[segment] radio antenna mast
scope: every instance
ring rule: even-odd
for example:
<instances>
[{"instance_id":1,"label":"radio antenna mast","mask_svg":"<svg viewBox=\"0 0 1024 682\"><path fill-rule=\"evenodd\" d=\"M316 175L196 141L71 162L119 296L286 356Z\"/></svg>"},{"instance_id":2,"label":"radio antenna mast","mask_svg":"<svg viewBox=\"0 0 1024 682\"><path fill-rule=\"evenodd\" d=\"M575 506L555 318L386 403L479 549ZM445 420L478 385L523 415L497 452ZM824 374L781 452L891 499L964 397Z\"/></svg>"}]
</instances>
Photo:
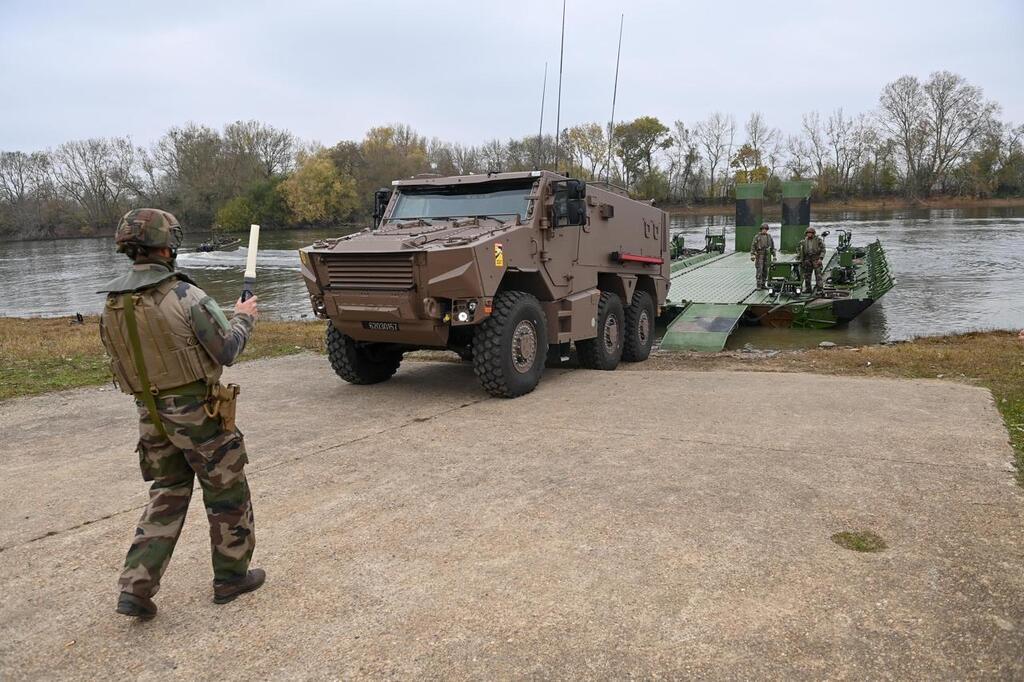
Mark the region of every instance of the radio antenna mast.
<instances>
[{"instance_id":1,"label":"radio antenna mast","mask_svg":"<svg viewBox=\"0 0 1024 682\"><path fill-rule=\"evenodd\" d=\"M624 13L620 15L620 30L619 34L613 94L611 113L608 136L608 150L606 168L606 182L610 182L611 164L613 144L614 126L614 120L617 92L617 84L619 73L624 16Z\"/></svg>"},{"instance_id":2,"label":"radio antenna mast","mask_svg":"<svg viewBox=\"0 0 1024 682\"><path fill-rule=\"evenodd\" d=\"M538 137L536 163L533 169L538 170L542 161L543 137L543 126L546 90L546 79L548 63L545 61L542 91L542 98L540 110L540 120Z\"/></svg>"},{"instance_id":3,"label":"radio antenna mast","mask_svg":"<svg viewBox=\"0 0 1024 682\"><path fill-rule=\"evenodd\" d=\"M558 91L558 95L556 111L556 133L555 158L554 171L558 172L560 156L560 110L564 49L565 18L566 10L566 0L563 0L560 53Z\"/></svg>"}]
</instances>

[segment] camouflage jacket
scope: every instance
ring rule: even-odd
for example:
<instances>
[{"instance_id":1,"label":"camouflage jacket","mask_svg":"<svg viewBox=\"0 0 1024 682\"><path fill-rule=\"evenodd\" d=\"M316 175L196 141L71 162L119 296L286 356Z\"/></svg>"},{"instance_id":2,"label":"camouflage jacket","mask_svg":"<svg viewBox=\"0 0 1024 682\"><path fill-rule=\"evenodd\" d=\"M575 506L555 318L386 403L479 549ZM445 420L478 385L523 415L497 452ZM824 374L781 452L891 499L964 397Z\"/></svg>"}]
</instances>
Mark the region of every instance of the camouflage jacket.
<instances>
[{"instance_id":1,"label":"camouflage jacket","mask_svg":"<svg viewBox=\"0 0 1024 682\"><path fill-rule=\"evenodd\" d=\"M801 240L798 249L799 260L803 261L808 260L818 260L822 258L825 252L825 246L821 237L816 236L811 239L807 239Z\"/></svg>"},{"instance_id":2,"label":"camouflage jacket","mask_svg":"<svg viewBox=\"0 0 1024 682\"><path fill-rule=\"evenodd\" d=\"M769 252L774 255L775 253L775 248L773 239L770 234L757 233L752 240L750 254L755 255L760 252Z\"/></svg>"},{"instance_id":3,"label":"camouflage jacket","mask_svg":"<svg viewBox=\"0 0 1024 682\"><path fill-rule=\"evenodd\" d=\"M219 368L211 376L210 365L219 366L232 365L244 348L253 327L252 316L237 313L230 321L217 303L185 275L162 263L136 263L129 273L108 283L99 293L108 293L108 303L101 318L100 332L104 345L116 366L118 361L127 375L134 374L124 338L124 321L120 305L121 294L131 292L141 295L137 315L144 316L148 310L161 319L155 326L139 323L140 338L146 354L174 355L198 343L209 359L196 363L185 363L185 368L174 371L175 375L206 375L207 380L219 375ZM151 329L166 330L159 338L148 338ZM150 370L153 383L162 383L153 375L155 368ZM176 384L169 376L169 383ZM152 305L147 301L152 296Z\"/></svg>"}]
</instances>

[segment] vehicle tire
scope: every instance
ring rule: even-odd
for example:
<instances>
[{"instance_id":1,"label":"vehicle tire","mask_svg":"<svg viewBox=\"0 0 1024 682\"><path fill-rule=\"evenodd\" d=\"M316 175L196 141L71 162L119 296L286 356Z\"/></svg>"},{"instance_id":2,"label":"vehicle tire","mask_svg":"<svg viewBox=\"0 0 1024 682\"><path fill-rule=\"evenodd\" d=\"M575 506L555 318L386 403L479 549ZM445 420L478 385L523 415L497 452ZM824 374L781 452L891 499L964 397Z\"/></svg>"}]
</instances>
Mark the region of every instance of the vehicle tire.
<instances>
[{"instance_id":1,"label":"vehicle tire","mask_svg":"<svg viewBox=\"0 0 1024 682\"><path fill-rule=\"evenodd\" d=\"M327 354L332 367L338 376L350 383L360 385L376 384L385 381L395 374L402 360L401 352L389 348L384 344L364 342L358 342L337 330L329 320L326 335Z\"/></svg>"},{"instance_id":2,"label":"vehicle tire","mask_svg":"<svg viewBox=\"0 0 1024 682\"><path fill-rule=\"evenodd\" d=\"M548 349L546 318L539 302L533 295L519 291L505 291L494 297L492 314L476 328L473 339L473 361L474 371L484 389L490 394L497 397L513 398L530 392L537 386L543 372Z\"/></svg>"},{"instance_id":3,"label":"vehicle tire","mask_svg":"<svg viewBox=\"0 0 1024 682\"><path fill-rule=\"evenodd\" d=\"M625 309L624 316L625 323L624 340L622 359L627 362L638 362L646 360L649 356L653 347L655 331L655 306L650 296L646 291L634 291L631 304Z\"/></svg>"},{"instance_id":4,"label":"vehicle tire","mask_svg":"<svg viewBox=\"0 0 1024 682\"><path fill-rule=\"evenodd\" d=\"M596 324L598 334L595 338L577 341L576 345L580 366L588 369L615 370L623 355L624 313L621 300L616 294L609 292L602 292L599 303Z\"/></svg>"}]
</instances>

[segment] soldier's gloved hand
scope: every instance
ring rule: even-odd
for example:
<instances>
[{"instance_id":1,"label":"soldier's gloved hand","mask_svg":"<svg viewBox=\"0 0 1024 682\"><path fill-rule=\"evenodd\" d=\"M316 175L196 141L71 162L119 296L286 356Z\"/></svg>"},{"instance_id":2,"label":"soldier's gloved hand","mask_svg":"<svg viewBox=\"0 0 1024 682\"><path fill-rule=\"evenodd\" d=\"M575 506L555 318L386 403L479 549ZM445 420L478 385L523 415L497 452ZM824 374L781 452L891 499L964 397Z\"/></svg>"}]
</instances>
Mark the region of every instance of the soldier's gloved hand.
<instances>
[{"instance_id":1,"label":"soldier's gloved hand","mask_svg":"<svg viewBox=\"0 0 1024 682\"><path fill-rule=\"evenodd\" d=\"M236 314L246 314L252 317L254 320L258 318L258 310L257 305L258 297L254 295L244 302L240 299L236 302L234 310Z\"/></svg>"}]
</instances>

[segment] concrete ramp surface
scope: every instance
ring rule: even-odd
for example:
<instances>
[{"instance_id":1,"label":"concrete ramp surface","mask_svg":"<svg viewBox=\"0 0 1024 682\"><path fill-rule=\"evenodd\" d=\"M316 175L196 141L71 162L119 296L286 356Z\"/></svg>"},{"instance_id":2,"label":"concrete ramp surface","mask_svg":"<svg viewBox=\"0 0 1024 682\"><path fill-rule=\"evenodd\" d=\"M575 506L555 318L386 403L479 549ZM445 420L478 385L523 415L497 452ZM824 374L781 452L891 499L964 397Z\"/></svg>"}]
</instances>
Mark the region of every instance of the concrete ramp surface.
<instances>
[{"instance_id":1,"label":"concrete ramp surface","mask_svg":"<svg viewBox=\"0 0 1024 682\"><path fill-rule=\"evenodd\" d=\"M513 401L486 398L466 365L409 362L385 385L357 388L334 378L323 358L307 355L245 364L227 373L243 386L239 418L250 452L257 534L256 561L270 575L265 588L225 606L212 605L207 531L198 495L159 595L157 619L141 624L115 614L116 579L145 495L133 451L134 408L123 395L88 389L0 404L0 678L17 679L177 678L532 677L1021 678L1024 607L1022 496L1010 472L1006 434L986 390L947 383L741 372L551 371L535 393ZM839 530L874 530L890 547L877 555L848 551L829 540ZM763 414L781 394L800 398L799 414Z\"/></svg>"}]
</instances>

